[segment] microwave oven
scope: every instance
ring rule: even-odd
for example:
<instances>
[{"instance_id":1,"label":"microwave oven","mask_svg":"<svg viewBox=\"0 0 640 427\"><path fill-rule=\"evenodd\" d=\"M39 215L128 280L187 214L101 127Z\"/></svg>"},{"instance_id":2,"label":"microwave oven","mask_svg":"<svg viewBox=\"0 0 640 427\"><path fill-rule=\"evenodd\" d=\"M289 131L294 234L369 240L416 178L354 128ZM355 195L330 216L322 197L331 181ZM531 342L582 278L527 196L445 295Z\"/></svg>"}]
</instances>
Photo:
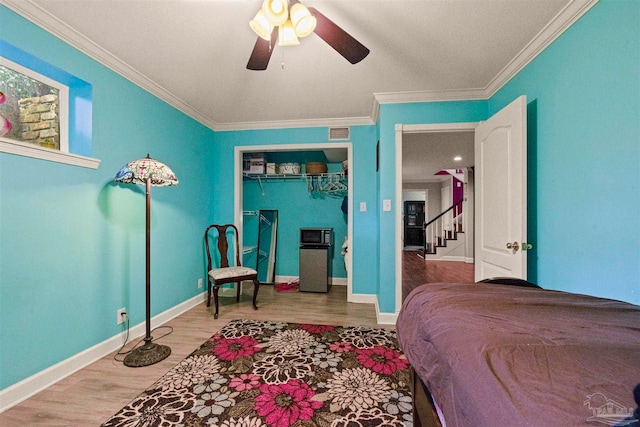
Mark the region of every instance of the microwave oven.
<instances>
[{"instance_id":1,"label":"microwave oven","mask_svg":"<svg viewBox=\"0 0 640 427\"><path fill-rule=\"evenodd\" d=\"M309 245L332 246L333 228L318 228L306 227L300 229L300 245Z\"/></svg>"}]
</instances>

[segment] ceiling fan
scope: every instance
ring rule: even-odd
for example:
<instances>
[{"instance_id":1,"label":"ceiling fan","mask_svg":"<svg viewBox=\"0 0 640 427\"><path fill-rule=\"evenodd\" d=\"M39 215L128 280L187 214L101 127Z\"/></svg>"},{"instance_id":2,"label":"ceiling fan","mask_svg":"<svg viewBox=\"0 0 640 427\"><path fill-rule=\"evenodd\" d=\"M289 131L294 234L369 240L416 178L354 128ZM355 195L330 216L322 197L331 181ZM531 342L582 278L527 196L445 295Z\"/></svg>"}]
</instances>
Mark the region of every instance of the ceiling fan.
<instances>
[{"instance_id":1,"label":"ceiling fan","mask_svg":"<svg viewBox=\"0 0 640 427\"><path fill-rule=\"evenodd\" d=\"M369 49L316 9L312 7L307 8L297 0L265 0L262 7L251 22L250 26L259 36L255 44L247 65L248 70L266 70L276 42L282 46L299 44L297 37L303 37L313 32L317 35L353 65L361 61L370 53Z\"/></svg>"}]
</instances>

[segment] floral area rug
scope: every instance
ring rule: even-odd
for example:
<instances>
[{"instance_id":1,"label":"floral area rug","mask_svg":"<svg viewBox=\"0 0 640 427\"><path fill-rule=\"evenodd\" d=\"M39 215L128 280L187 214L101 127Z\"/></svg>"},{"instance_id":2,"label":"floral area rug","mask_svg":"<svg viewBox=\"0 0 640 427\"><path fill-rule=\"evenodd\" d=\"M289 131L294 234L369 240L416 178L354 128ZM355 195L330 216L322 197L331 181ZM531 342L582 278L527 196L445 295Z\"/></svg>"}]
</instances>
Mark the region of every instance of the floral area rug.
<instances>
[{"instance_id":1,"label":"floral area rug","mask_svg":"<svg viewBox=\"0 0 640 427\"><path fill-rule=\"evenodd\" d=\"M224 326L221 330L109 420L102 426L207 426L240 427L370 427L378 426L408 427L413 425L412 420L408 362L398 347L395 331L365 327L346 327L246 320L234 320Z\"/></svg>"}]
</instances>

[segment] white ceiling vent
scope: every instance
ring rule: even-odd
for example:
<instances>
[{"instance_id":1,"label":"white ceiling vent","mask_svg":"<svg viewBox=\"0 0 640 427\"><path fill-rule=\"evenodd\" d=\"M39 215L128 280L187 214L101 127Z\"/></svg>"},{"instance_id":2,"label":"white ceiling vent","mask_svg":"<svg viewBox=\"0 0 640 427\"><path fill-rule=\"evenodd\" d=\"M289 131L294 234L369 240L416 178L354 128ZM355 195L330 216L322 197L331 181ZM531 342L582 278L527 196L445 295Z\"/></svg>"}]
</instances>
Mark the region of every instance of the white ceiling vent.
<instances>
[{"instance_id":1,"label":"white ceiling vent","mask_svg":"<svg viewBox=\"0 0 640 427\"><path fill-rule=\"evenodd\" d=\"M349 138L350 132L350 128L348 127L330 127L329 130L329 140L348 140Z\"/></svg>"}]
</instances>

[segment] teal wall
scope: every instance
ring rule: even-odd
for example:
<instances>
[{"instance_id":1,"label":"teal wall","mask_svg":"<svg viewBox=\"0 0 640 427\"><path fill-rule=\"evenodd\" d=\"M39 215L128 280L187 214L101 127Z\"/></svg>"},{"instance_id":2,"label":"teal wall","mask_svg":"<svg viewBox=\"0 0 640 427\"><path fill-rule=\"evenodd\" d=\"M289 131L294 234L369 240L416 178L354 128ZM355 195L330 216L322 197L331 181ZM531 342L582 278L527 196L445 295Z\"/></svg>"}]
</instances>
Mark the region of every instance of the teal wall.
<instances>
[{"instance_id":1,"label":"teal wall","mask_svg":"<svg viewBox=\"0 0 640 427\"><path fill-rule=\"evenodd\" d=\"M261 181L255 180L245 180L243 190L243 210L274 209L278 211L278 239L276 265L276 276L299 276L299 228L304 227L322 227L333 228L334 234L334 247L332 265L332 277L339 278L347 278L344 259L341 253L341 246L347 233L347 215L342 212L341 207L343 199L329 196L318 192L309 193L306 180L298 179L277 180L270 179ZM258 217L248 217L243 220L244 244L251 247L257 245ZM255 266L256 261L255 252L244 258L245 265ZM341 164L328 164L330 172L341 172Z\"/></svg>"},{"instance_id":2,"label":"teal wall","mask_svg":"<svg viewBox=\"0 0 640 427\"><path fill-rule=\"evenodd\" d=\"M150 154L171 167L181 181L178 186L152 189L152 316L168 309L200 293L196 279L205 277L201 235L211 216L209 208L214 202L210 173L205 162L213 144L213 132L150 94L0 5L0 38L22 50L89 83L93 91L93 126L90 156L102 160L97 170L0 153L0 367L0 390L123 332L123 326L116 326L116 309L127 307L132 326L145 321L145 192L140 186L117 185L113 181L116 172L127 162Z\"/></svg>"},{"instance_id":3,"label":"teal wall","mask_svg":"<svg viewBox=\"0 0 640 427\"><path fill-rule=\"evenodd\" d=\"M640 304L640 4L635 0L601 0L575 24L496 94L490 101L490 114L494 113L519 95L527 94L529 125L529 240L534 243L529 271L531 279L544 287L619 299Z\"/></svg>"},{"instance_id":4,"label":"teal wall","mask_svg":"<svg viewBox=\"0 0 640 427\"><path fill-rule=\"evenodd\" d=\"M377 290L377 258L374 249L378 243L376 202L377 198L375 160L376 126L352 126L350 139L353 149L353 170L348 172L353 175L354 212L353 217L353 270L352 283L353 294L375 294ZM217 196L213 214L221 222L233 222L233 208L234 181L233 173L234 151L236 146L327 143L328 129L324 127L313 128L281 129L216 132L216 142L209 168L226 172L214 175L214 184ZM282 222L279 231L279 243L293 239L292 235L297 232L299 225L292 225L293 228L282 228ZM287 211L298 209L301 201L297 199L291 199L278 205L284 216ZM365 212L359 212L359 202L366 202L369 209ZM265 188L268 198L273 190L274 184L268 184ZM334 263L338 268L343 261L339 255ZM283 271L278 267L278 274L289 275ZM308 202L308 195L303 195L304 202ZM287 263L279 256L278 263ZM338 203L338 201L325 200L326 203Z\"/></svg>"}]
</instances>

